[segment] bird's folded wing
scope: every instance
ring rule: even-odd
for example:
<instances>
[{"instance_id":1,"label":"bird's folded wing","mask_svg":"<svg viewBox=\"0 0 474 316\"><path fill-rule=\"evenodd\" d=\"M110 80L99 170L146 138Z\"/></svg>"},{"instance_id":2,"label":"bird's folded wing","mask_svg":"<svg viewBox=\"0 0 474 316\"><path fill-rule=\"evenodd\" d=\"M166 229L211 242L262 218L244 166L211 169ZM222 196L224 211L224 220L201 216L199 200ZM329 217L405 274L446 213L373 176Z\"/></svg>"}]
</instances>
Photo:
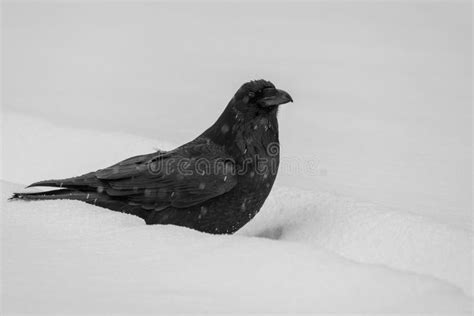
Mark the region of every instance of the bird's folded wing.
<instances>
[{"instance_id":1,"label":"bird's folded wing","mask_svg":"<svg viewBox=\"0 0 474 316\"><path fill-rule=\"evenodd\" d=\"M234 162L218 147L207 144L193 144L192 146L182 147L170 152L135 157L128 159L108 168L97 171L95 175L104 185L103 189L106 194L122 199L132 204L138 204L147 209L159 210L170 206L178 208L184 208L192 206L226 193L237 184Z\"/></svg>"}]
</instances>

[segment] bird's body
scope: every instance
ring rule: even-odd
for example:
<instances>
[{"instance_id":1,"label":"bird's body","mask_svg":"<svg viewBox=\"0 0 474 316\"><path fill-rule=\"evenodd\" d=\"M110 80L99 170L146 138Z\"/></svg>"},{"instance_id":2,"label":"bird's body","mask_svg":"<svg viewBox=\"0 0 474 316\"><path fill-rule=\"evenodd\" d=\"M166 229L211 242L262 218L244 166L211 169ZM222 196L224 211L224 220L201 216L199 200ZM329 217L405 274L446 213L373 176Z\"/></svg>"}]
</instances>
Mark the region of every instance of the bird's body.
<instances>
[{"instance_id":1,"label":"bird's body","mask_svg":"<svg viewBox=\"0 0 474 316\"><path fill-rule=\"evenodd\" d=\"M237 92L215 124L194 140L166 153L162 151L130 158L110 167L73 178L41 181L30 186L48 186L59 187L59 190L35 193L15 193L12 199L33 200L66 199L78 200L113 210L138 216L144 219L147 224L173 224L211 233L233 233L250 221L261 208L271 189L276 177L279 163L279 143L277 113L279 105L293 100L286 92L276 89L269 81L259 80L244 84Z\"/></svg>"}]
</instances>

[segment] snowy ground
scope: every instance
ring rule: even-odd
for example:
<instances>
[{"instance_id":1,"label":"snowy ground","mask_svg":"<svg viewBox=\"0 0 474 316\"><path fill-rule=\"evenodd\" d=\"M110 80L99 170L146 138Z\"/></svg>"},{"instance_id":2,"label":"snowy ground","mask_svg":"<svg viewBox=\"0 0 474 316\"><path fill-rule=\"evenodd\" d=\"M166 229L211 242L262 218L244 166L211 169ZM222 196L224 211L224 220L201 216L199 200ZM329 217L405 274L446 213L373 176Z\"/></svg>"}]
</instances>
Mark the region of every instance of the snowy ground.
<instances>
[{"instance_id":1,"label":"snowy ground","mask_svg":"<svg viewBox=\"0 0 474 316\"><path fill-rule=\"evenodd\" d=\"M168 144L121 134L58 127L41 120L5 111L3 129L4 135L3 178L20 184L2 181L2 265L3 311L9 313L73 313L196 312L355 312L372 313L406 312L468 313L472 307L471 269L472 231L440 224L421 216L397 212L372 203L355 201L346 197L322 191L311 192L277 186L257 218L234 236L213 236L174 226L146 226L139 218L115 213L75 201L21 202L7 202L6 198L25 184L42 178L66 176L96 169L122 158L158 147L168 148ZM87 144L87 151L81 150L81 144Z\"/></svg>"}]
</instances>

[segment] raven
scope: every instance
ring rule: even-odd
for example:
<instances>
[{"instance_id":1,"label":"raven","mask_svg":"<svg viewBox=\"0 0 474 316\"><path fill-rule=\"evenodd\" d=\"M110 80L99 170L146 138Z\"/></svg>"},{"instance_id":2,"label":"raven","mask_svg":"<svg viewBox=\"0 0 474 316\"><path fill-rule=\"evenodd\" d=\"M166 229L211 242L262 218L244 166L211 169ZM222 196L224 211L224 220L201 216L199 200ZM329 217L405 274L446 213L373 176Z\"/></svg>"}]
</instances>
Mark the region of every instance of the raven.
<instances>
[{"instance_id":1,"label":"raven","mask_svg":"<svg viewBox=\"0 0 474 316\"><path fill-rule=\"evenodd\" d=\"M145 220L146 224L170 224L188 227L199 231L217 234L227 234L234 233L252 219L260 209L270 192L277 174L279 163L279 140L277 114L279 105L294 101L287 92L277 89L271 82L264 80L255 80L243 84L230 101L224 111L214 124L194 140L170 151L160 151L130 158L109 167L75 177L57 180L47 180L34 183L27 187L47 186L60 188L51 191L32 193L15 193L10 199L17 200L52 200L61 199L78 200L115 211L135 215Z\"/></svg>"}]
</instances>

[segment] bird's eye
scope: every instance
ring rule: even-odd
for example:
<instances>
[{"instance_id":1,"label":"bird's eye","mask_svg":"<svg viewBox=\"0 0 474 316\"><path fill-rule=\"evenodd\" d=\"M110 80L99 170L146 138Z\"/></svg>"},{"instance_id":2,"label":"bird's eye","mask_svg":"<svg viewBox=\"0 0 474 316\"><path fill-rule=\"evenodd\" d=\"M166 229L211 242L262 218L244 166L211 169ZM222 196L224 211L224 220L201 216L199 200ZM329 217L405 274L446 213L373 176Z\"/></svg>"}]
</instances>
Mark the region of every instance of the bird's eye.
<instances>
[{"instance_id":1,"label":"bird's eye","mask_svg":"<svg viewBox=\"0 0 474 316\"><path fill-rule=\"evenodd\" d=\"M251 98L255 97L255 93L253 92L249 92L249 94L248 94L250 98Z\"/></svg>"}]
</instances>

